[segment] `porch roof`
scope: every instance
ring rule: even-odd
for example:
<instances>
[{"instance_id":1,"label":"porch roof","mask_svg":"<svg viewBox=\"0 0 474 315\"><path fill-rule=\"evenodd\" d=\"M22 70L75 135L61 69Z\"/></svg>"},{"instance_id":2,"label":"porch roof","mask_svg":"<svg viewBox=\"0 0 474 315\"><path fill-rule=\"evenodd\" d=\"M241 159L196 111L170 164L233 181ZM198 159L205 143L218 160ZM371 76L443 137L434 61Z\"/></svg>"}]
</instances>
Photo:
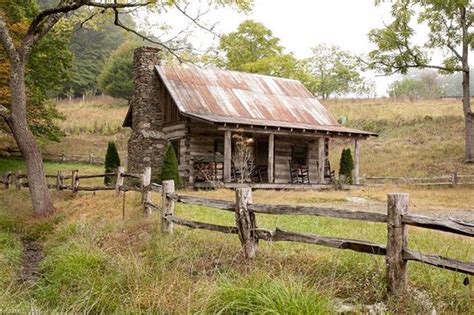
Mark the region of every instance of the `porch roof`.
<instances>
[{"instance_id":1,"label":"porch roof","mask_svg":"<svg viewBox=\"0 0 474 315\"><path fill-rule=\"evenodd\" d=\"M183 115L192 117L215 123L252 125L332 132L365 136L376 136L375 133L349 128L340 125L329 112L299 81L256 74L214 69L205 69L190 65L180 66L156 66L157 71L178 108Z\"/></svg>"}]
</instances>

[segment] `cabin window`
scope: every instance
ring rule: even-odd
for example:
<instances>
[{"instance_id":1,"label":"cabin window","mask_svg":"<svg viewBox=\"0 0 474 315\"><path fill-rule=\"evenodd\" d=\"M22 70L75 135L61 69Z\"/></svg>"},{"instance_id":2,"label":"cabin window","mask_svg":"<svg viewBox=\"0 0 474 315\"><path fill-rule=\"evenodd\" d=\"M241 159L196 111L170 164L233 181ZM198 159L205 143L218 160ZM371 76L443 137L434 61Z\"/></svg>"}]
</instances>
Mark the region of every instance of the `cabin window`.
<instances>
[{"instance_id":1,"label":"cabin window","mask_svg":"<svg viewBox=\"0 0 474 315\"><path fill-rule=\"evenodd\" d=\"M308 149L308 144L300 144L296 145L293 145L292 149L292 153L291 160L292 164L301 165L307 165Z\"/></svg>"},{"instance_id":2,"label":"cabin window","mask_svg":"<svg viewBox=\"0 0 474 315\"><path fill-rule=\"evenodd\" d=\"M165 124L173 123L177 122L182 121L183 116L180 114L178 109L167 92L166 93L165 91L163 101L164 99L164 104L163 119Z\"/></svg>"},{"instance_id":3,"label":"cabin window","mask_svg":"<svg viewBox=\"0 0 474 315\"><path fill-rule=\"evenodd\" d=\"M173 148L175 152L178 163L179 166L180 162L180 140L178 139L174 140L171 140L170 142L173 147Z\"/></svg>"}]
</instances>

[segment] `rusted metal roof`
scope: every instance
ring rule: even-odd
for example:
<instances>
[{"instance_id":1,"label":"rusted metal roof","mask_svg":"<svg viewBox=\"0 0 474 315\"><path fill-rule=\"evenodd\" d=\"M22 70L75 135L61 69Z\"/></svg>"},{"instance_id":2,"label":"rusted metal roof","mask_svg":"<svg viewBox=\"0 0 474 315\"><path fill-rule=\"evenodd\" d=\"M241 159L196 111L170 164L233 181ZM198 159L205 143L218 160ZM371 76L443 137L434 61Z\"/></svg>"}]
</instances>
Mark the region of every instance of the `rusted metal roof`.
<instances>
[{"instance_id":1,"label":"rusted metal roof","mask_svg":"<svg viewBox=\"0 0 474 315\"><path fill-rule=\"evenodd\" d=\"M190 65L180 66L163 66L155 67L176 104L182 114L217 123L229 123L251 125L326 131L370 135L376 135L372 133L344 127L339 124L329 112L304 86L300 81L234 71L211 69L205 69Z\"/></svg>"}]
</instances>

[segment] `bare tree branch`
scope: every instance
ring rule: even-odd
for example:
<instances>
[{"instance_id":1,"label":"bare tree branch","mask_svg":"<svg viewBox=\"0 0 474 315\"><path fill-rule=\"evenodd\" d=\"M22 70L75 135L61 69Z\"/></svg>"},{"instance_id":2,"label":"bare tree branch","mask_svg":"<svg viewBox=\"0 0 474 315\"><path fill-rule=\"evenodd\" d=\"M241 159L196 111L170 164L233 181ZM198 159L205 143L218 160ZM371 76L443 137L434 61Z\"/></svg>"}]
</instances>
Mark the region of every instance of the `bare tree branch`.
<instances>
[{"instance_id":1,"label":"bare tree branch","mask_svg":"<svg viewBox=\"0 0 474 315\"><path fill-rule=\"evenodd\" d=\"M0 116L4 121L11 130L11 116L8 109L2 105L0 105Z\"/></svg>"},{"instance_id":2,"label":"bare tree branch","mask_svg":"<svg viewBox=\"0 0 474 315\"><path fill-rule=\"evenodd\" d=\"M7 27L6 24L1 16L0 17L0 40L5 51L10 58L11 59L15 59L19 58L19 56L14 44L13 40L11 37Z\"/></svg>"},{"instance_id":3,"label":"bare tree branch","mask_svg":"<svg viewBox=\"0 0 474 315\"><path fill-rule=\"evenodd\" d=\"M28 31L29 34L34 33L35 31L43 21L47 17L51 15L60 14L64 14L78 9L83 6L89 6L103 8L105 9L110 8L130 8L147 6L153 2L146 2L141 3L139 2L129 3L116 3L116 1L113 3L106 3L87 0L76 0L71 3L66 5L60 5L56 7L47 9L40 12L32 22Z\"/></svg>"},{"instance_id":4,"label":"bare tree branch","mask_svg":"<svg viewBox=\"0 0 474 315\"><path fill-rule=\"evenodd\" d=\"M462 56L461 55L452 45L453 44L448 43L446 44L447 46L459 60L462 60Z\"/></svg>"},{"instance_id":5,"label":"bare tree branch","mask_svg":"<svg viewBox=\"0 0 474 315\"><path fill-rule=\"evenodd\" d=\"M65 14L69 12L74 11L84 6L96 7L106 9L130 8L143 7L150 5L152 2L117 3L117 0L112 3L108 3L86 0L77 0L70 3L71 4L61 5L61 4L54 8L47 9L40 12L31 23L22 45L26 55L27 55L32 45L42 38Z\"/></svg>"},{"instance_id":6,"label":"bare tree branch","mask_svg":"<svg viewBox=\"0 0 474 315\"><path fill-rule=\"evenodd\" d=\"M165 49L166 50L176 58L180 62L182 62L187 61L180 56L176 53L177 49L174 49L166 45L165 45L161 42L153 39L148 36L144 35L137 31L123 24L120 20L119 16L120 12L117 8L111 8L113 9L115 18L114 19L114 25L115 25L135 35L144 40L157 45Z\"/></svg>"},{"instance_id":7,"label":"bare tree branch","mask_svg":"<svg viewBox=\"0 0 474 315\"><path fill-rule=\"evenodd\" d=\"M106 12L106 9L104 9L98 12L96 12L90 15L90 16L80 23L80 27L78 28L83 28L84 25L95 17L100 14L102 14Z\"/></svg>"},{"instance_id":8,"label":"bare tree branch","mask_svg":"<svg viewBox=\"0 0 474 315\"><path fill-rule=\"evenodd\" d=\"M187 8L187 4L184 9L179 6L175 1L174 3L173 3L177 10L190 20L196 25L200 28L212 34L216 37L220 38L220 35L215 32L214 33L214 29L215 25L211 26L210 28L200 23L199 20L200 17L207 13L207 12L202 13L198 11L198 15L195 17L190 16L186 10Z\"/></svg>"},{"instance_id":9,"label":"bare tree branch","mask_svg":"<svg viewBox=\"0 0 474 315\"><path fill-rule=\"evenodd\" d=\"M59 21L63 16L62 12L57 14L51 15L32 33L27 33L23 40L21 48L23 56L23 58L27 58L34 44L37 42L53 28Z\"/></svg>"}]
</instances>

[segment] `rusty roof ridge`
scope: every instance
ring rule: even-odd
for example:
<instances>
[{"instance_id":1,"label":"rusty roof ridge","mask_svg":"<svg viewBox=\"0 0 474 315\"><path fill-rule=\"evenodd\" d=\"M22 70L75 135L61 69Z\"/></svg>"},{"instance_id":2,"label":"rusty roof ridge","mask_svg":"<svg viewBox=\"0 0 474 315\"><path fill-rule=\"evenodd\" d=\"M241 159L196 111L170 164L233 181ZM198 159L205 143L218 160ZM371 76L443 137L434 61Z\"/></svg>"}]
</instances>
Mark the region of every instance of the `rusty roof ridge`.
<instances>
[{"instance_id":1,"label":"rusty roof ridge","mask_svg":"<svg viewBox=\"0 0 474 315\"><path fill-rule=\"evenodd\" d=\"M300 80L283 77L278 76L274 75L269 75L257 73L248 72L236 70L217 68L207 67L203 67L195 64L189 63L183 63L178 66L176 65L162 65L158 64L154 66L158 68L171 67L183 67L183 66L191 68L195 68L203 70L210 70L222 72L228 72L242 74L250 74L256 76L257 76L268 78L276 78L282 80L290 81L292 82L301 83L301 81Z\"/></svg>"}]
</instances>

